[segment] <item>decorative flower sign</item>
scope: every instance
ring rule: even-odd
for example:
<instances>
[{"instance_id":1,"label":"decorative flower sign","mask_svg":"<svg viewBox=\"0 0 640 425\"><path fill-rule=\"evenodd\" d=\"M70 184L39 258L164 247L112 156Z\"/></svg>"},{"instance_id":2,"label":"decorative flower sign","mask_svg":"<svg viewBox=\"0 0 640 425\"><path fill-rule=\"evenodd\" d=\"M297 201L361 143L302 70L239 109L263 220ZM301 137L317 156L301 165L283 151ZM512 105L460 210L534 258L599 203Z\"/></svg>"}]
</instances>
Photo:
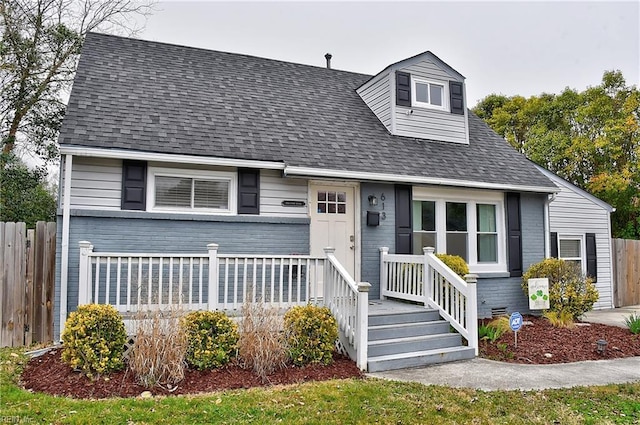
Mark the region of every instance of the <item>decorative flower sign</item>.
<instances>
[{"instance_id":1,"label":"decorative flower sign","mask_svg":"<svg viewBox=\"0 0 640 425\"><path fill-rule=\"evenodd\" d=\"M550 309L549 294L549 282L548 278L536 278L528 280L529 308L532 310Z\"/></svg>"}]
</instances>

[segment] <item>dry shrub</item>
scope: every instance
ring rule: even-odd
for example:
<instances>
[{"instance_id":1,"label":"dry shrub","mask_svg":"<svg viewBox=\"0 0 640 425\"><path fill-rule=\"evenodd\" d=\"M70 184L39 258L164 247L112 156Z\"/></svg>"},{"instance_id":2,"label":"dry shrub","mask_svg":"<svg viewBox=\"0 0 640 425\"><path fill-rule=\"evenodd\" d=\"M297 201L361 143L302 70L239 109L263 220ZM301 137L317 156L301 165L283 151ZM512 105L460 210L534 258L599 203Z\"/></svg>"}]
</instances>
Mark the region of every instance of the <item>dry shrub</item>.
<instances>
[{"instance_id":1,"label":"dry shrub","mask_svg":"<svg viewBox=\"0 0 640 425\"><path fill-rule=\"evenodd\" d=\"M180 324L182 313L178 310L142 312L136 316L136 335L134 344L129 357L129 365L138 382L145 387L163 386L170 390L177 388L177 384L184 379L184 372L186 365L185 358L187 347L187 341L185 333Z\"/></svg>"},{"instance_id":2,"label":"dry shrub","mask_svg":"<svg viewBox=\"0 0 640 425\"><path fill-rule=\"evenodd\" d=\"M242 318L240 325L240 337L238 343L240 359L244 367L252 369L264 382L268 381L268 375L286 366L287 357L287 351L283 334L283 319L277 308L267 306L260 300L253 302L246 300L241 310Z\"/></svg>"}]
</instances>

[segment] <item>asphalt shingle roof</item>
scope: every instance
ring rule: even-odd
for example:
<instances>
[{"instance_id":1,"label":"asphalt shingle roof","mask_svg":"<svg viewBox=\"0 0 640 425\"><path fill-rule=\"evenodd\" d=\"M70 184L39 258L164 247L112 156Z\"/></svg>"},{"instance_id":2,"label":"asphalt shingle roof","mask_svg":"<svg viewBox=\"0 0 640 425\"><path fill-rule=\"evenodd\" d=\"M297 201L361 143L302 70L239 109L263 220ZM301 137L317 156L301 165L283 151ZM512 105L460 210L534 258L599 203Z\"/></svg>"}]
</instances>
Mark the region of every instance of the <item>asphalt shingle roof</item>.
<instances>
[{"instance_id":1,"label":"asphalt shingle roof","mask_svg":"<svg viewBox=\"0 0 640 425\"><path fill-rule=\"evenodd\" d=\"M59 139L62 146L83 146L175 154L183 154L254 160L279 161L291 166L380 173L501 184L555 188L550 181L475 115L469 111L470 143L466 145L391 135L354 90L372 76L255 57L92 33L86 39Z\"/></svg>"}]
</instances>

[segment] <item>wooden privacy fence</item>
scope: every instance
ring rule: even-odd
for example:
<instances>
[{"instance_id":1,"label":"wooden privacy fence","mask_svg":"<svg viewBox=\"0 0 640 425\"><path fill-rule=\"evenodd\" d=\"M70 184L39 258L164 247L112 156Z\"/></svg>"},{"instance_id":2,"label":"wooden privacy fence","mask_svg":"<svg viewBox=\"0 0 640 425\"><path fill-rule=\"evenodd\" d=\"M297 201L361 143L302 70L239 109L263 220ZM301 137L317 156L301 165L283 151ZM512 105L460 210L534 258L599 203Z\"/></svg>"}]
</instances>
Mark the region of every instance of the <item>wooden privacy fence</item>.
<instances>
[{"instance_id":1,"label":"wooden privacy fence","mask_svg":"<svg viewBox=\"0 0 640 425\"><path fill-rule=\"evenodd\" d=\"M35 229L26 229L25 223L0 222L0 347L7 347L27 345L37 342L50 342L53 338L53 307L56 239L56 223L38 222Z\"/></svg>"},{"instance_id":2,"label":"wooden privacy fence","mask_svg":"<svg viewBox=\"0 0 640 425\"><path fill-rule=\"evenodd\" d=\"M615 307L620 307L640 304L640 240L612 239L614 275L615 279L614 294Z\"/></svg>"}]
</instances>

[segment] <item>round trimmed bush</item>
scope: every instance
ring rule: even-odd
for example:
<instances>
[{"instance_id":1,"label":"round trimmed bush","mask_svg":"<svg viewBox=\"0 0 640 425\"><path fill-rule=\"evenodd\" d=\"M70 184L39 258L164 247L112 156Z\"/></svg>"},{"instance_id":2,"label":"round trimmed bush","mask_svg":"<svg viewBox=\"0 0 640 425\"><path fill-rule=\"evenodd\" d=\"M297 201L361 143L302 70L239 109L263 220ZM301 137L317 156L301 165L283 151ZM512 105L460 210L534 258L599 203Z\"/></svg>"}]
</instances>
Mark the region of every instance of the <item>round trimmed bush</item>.
<instances>
[{"instance_id":1,"label":"round trimmed bush","mask_svg":"<svg viewBox=\"0 0 640 425\"><path fill-rule=\"evenodd\" d=\"M437 257L458 275L463 278L465 275L469 274L469 269L467 264L463 258L459 256L455 255L443 254L436 254Z\"/></svg>"},{"instance_id":2,"label":"round trimmed bush","mask_svg":"<svg viewBox=\"0 0 640 425\"><path fill-rule=\"evenodd\" d=\"M327 307L308 305L293 307L284 314L284 327L291 360L297 366L313 363L331 364L333 360L333 353L338 335L338 327L335 319Z\"/></svg>"},{"instance_id":3,"label":"round trimmed bush","mask_svg":"<svg viewBox=\"0 0 640 425\"><path fill-rule=\"evenodd\" d=\"M190 367L200 370L207 370L223 366L236 356L239 336L236 324L222 312L216 311L197 311L187 314L183 319L183 325L187 340L187 347L186 360Z\"/></svg>"},{"instance_id":4,"label":"round trimmed bush","mask_svg":"<svg viewBox=\"0 0 640 425\"><path fill-rule=\"evenodd\" d=\"M528 297L528 279L535 278L549 278L549 292L550 310L562 314L568 314L574 320L584 313L591 310L594 304L599 299L599 294L591 278L584 275L578 264L555 258L550 258L532 265L522 276L522 288Z\"/></svg>"},{"instance_id":5,"label":"round trimmed bush","mask_svg":"<svg viewBox=\"0 0 640 425\"><path fill-rule=\"evenodd\" d=\"M75 369L79 369L88 376L92 377L94 373L101 374L107 374L113 371L121 369L124 365L123 356L127 337L123 321L117 310L111 305L88 304L79 306L77 310L71 313L65 323L65 328L62 334L63 347L62 360Z\"/></svg>"}]
</instances>

